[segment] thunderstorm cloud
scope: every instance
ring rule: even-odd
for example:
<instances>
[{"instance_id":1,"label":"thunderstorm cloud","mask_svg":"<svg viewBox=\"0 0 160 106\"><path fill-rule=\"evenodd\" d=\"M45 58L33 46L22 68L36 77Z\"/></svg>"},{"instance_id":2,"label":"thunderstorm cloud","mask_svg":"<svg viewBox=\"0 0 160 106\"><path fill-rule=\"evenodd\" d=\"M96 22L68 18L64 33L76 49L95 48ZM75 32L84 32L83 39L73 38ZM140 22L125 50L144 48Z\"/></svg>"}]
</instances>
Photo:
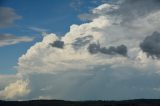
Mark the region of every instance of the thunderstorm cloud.
<instances>
[{"instance_id":1,"label":"thunderstorm cloud","mask_svg":"<svg viewBox=\"0 0 160 106\"><path fill-rule=\"evenodd\" d=\"M89 10L90 11L86 14L80 17L86 20L88 18L87 22L78 25L74 24L70 26L69 31L60 37L53 33L45 34L42 41L37 42L26 51L23 55L19 57L16 68L17 72L15 76L1 77L0 75L0 99L19 100L42 99L40 98L51 99L78 100L117 100L128 99L151 98L159 98L160 90L160 83L159 85L160 77L160 34L158 31L160 28L160 0L128 0L118 1L114 0L110 3L107 2ZM7 39L16 39L18 38L10 35L0 36L0 41L7 41ZM149 57L159 58L155 59Z\"/></svg>"}]
</instances>

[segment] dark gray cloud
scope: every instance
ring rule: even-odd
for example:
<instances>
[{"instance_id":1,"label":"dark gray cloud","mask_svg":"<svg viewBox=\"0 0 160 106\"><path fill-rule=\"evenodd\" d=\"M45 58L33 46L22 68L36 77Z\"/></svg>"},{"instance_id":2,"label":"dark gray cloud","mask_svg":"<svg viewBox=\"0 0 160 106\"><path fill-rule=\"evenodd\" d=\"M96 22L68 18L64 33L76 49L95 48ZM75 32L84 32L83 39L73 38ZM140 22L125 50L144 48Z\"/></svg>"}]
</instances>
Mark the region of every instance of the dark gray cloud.
<instances>
[{"instance_id":1,"label":"dark gray cloud","mask_svg":"<svg viewBox=\"0 0 160 106\"><path fill-rule=\"evenodd\" d=\"M21 19L21 16L19 16L15 13L14 9L7 7L0 7L0 28L5 28L11 26L14 22L16 20Z\"/></svg>"},{"instance_id":2,"label":"dark gray cloud","mask_svg":"<svg viewBox=\"0 0 160 106\"><path fill-rule=\"evenodd\" d=\"M120 8L116 10L111 14L115 13L116 15L120 15L122 18L122 23L125 23L131 21L135 19L149 14L153 12L154 11L158 11L160 8L160 0L126 0L119 6Z\"/></svg>"},{"instance_id":3,"label":"dark gray cloud","mask_svg":"<svg viewBox=\"0 0 160 106\"><path fill-rule=\"evenodd\" d=\"M55 41L49 45L53 46L51 47L62 48L60 49L64 48L64 42L59 40Z\"/></svg>"},{"instance_id":4,"label":"dark gray cloud","mask_svg":"<svg viewBox=\"0 0 160 106\"><path fill-rule=\"evenodd\" d=\"M22 42L29 42L33 40L34 38L33 37L29 37L25 36L20 37L10 34L0 34L0 47L10 45L16 44Z\"/></svg>"},{"instance_id":5,"label":"dark gray cloud","mask_svg":"<svg viewBox=\"0 0 160 106\"><path fill-rule=\"evenodd\" d=\"M98 53L99 52L105 54L111 55L115 55L119 54L120 55L127 56L127 47L124 45L116 46L118 47L111 46L108 48L104 47L100 47L100 44L98 43L99 44L93 43L89 45L88 48L89 53L94 54Z\"/></svg>"},{"instance_id":6,"label":"dark gray cloud","mask_svg":"<svg viewBox=\"0 0 160 106\"><path fill-rule=\"evenodd\" d=\"M127 56L127 47L124 45L119 45L121 46L113 47L115 46L111 46L108 48L104 47L100 49L100 52L105 54L114 55L119 54L120 55Z\"/></svg>"},{"instance_id":7,"label":"dark gray cloud","mask_svg":"<svg viewBox=\"0 0 160 106\"><path fill-rule=\"evenodd\" d=\"M91 44L89 44L88 49L89 53L94 54L98 53L100 50L100 44L98 43L99 44L93 43Z\"/></svg>"},{"instance_id":8,"label":"dark gray cloud","mask_svg":"<svg viewBox=\"0 0 160 106\"><path fill-rule=\"evenodd\" d=\"M93 38L93 36L89 35L88 36L76 38L74 42L72 43L73 47L73 48L78 49L84 46L89 43L90 43L90 42Z\"/></svg>"},{"instance_id":9,"label":"dark gray cloud","mask_svg":"<svg viewBox=\"0 0 160 106\"><path fill-rule=\"evenodd\" d=\"M8 40L13 39L17 39L17 37L13 35L9 34L0 34L0 41Z\"/></svg>"},{"instance_id":10,"label":"dark gray cloud","mask_svg":"<svg viewBox=\"0 0 160 106\"><path fill-rule=\"evenodd\" d=\"M155 32L151 35L146 37L140 45L140 47L143 51L144 52L149 56L153 57L154 58L155 57L160 58L160 33L159 32Z\"/></svg>"}]
</instances>

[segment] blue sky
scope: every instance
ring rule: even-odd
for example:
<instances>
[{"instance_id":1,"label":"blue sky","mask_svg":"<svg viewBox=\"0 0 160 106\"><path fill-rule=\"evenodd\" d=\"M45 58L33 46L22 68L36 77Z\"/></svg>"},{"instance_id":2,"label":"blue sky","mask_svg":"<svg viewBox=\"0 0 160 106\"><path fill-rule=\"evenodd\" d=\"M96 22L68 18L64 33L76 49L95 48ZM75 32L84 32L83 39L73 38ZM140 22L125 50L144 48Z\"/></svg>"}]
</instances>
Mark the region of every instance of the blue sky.
<instances>
[{"instance_id":1,"label":"blue sky","mask_svg":"<svg viewBox=\"0 0 160 106\"><path fill-rule=\"evenodd\" d=\"M94 4L96 3L92 3L89 1L84 2L84 0L82 0L83 4L78 4L78 2L73 0L62 0L64 1L56 0L37 0L39 1L33 0L13 0L15 1L7 0L2 0L0 6L1 7L7 7L14 9L15 14L16 14L21 17L21 19L15 20L12 26L0 29L0 34L9 33L9 34L13 34L17 36L25 36L34 37L35 39L31 42L23 42L12 45L0 47L0 59L1 57L0 64L0 73L3 74L10 74L15 73L16 69L12 68L17 65L17 61L20 56L25 53L28 48L36 42L41 40L41 31L45 31L48 33L53 32L60 36L61 36L69 30L69 26L73 24L80 24L83 22L76 16L81 13L86 12L91 8L92 8L96 6L101 2ZM38 27L40 31L33 30Z\"/></svg>"}]
</instances>

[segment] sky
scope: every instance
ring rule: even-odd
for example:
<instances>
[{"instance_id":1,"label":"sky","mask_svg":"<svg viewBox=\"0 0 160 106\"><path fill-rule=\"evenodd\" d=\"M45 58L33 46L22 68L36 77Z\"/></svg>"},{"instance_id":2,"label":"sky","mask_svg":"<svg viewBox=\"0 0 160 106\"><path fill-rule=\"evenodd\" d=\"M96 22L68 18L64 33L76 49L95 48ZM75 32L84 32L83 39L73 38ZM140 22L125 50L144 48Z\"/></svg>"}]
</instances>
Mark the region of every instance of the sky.
<instances>
[{"instance_id":1,"label":"sky","mask_svg":"<svg viewBox=\"0 0 160 106\"><path fill-rule=\"evenodd\" d=\"M29 0L16 0L12 1L8 0L1 0L0 3L0 82L0 99L5 100L22 100L45 99L82 100L120 100L145 98L146 99L156 99L160 98L160 32L160 1L158 0L99 0L41 0L37 1Z\"/></svg>"}]
</instances>

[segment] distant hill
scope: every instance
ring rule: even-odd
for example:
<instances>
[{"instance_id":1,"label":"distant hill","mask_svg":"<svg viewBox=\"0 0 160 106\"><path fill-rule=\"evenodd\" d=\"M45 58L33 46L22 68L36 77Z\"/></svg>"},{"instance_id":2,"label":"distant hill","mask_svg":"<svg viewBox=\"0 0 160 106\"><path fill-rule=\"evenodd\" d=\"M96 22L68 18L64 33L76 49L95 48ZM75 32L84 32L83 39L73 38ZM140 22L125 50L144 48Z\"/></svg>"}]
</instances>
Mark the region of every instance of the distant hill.
<instances>
[{"instance_id":1,"label":"distant hill","mask_svg":"<svg viewBox=\"0 0 160 106\"><path fill-rule=\"evenodd\" d=\"M132 100L116 101L71 101L55 100L39 100L23 101L0 101L0 106L160 106L160 99L138 99L136 100Z\"/></svg>"}]
</instances>

